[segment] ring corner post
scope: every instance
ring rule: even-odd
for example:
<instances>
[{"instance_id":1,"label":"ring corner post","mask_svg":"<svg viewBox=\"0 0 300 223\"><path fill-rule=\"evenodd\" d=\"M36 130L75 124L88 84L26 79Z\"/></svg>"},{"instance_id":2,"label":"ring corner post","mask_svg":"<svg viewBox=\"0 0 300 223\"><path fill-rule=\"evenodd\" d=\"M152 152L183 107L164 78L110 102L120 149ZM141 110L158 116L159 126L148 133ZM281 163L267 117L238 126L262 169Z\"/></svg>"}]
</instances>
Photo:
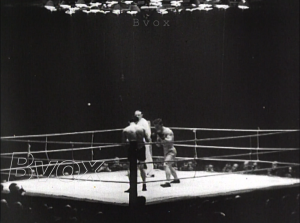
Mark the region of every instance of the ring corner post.
<instances>
[{"instance_id":1,"label":"ring corner post","mask_svg":"<svg viewBox=\"0 0 300 223\"><path fill-rule=\"evenodd\" d=\"M131 222L135 222L135 216L136 218L135 212L137 205L137 151L138 145L136 141L130 141L129 152L130 172L130 178L129 176L130 183L129 202L130 216Z\"/></svg>"}]
</instances>

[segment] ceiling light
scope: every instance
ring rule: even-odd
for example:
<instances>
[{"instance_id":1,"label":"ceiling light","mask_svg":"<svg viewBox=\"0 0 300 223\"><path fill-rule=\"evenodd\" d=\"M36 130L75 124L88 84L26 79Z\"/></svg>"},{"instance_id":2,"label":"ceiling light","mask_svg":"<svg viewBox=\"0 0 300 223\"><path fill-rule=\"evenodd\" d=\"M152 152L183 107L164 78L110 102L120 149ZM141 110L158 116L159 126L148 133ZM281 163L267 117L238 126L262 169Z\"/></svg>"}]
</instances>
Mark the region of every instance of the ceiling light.
<instances>
[{"instance_id":1,"label":"ceiling light","mask_svg":"<svg viewBox=\"0 0 300 223\"><path fill-rule=\"evenodd\" d=\"M243 9L249 9L249 5L247 1L248 0L240 0L242 1L238 4L238 8Z\"/></svg>"},{"instance_id":2,"label":"ceiling light","mask_svg":"<svg viewBox=\"0 0 300 223\"><path fill-rule=\"evenodd\" d=\"M52 0L48 0L46 3L46 5L44 6L46 9L52 11L50 12L54 11L58 11L57 10L54 6L54 4Z\"/></svg>"}]
</instances>

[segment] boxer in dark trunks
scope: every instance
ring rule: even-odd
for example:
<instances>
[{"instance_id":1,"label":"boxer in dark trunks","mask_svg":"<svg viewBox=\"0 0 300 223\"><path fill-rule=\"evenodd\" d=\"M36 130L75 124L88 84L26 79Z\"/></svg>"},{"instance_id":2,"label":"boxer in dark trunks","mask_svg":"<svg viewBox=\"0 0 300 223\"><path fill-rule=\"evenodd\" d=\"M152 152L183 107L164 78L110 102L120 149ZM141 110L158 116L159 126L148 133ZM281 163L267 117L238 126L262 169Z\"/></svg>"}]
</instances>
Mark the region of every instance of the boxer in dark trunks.
<instances>
[{"instance_id":1,"label":"boxer in dark trunks","mask_svg":"<svg viewBox=\"0 0 300 223\"><path fill-rule=\"evenodd\" d=\"M137 152L138 168L140 171L141 177L143 182L143 186L142 190L144 191L148 190L146 188L146 173L145 168L144 170L145 165L144 161L146 160L146 151L144 141L149 142L150 140L149 136L146 133L144 128L140 126L137 125L138 119L135 115L130 119L129 124L130 122L129 126L124 129L122 135L122 139L123 143L125 142L136 141L138 146L136 152ZM130 189L126 191L124 192L129 192Z\"/></svg>"}]
</instances>

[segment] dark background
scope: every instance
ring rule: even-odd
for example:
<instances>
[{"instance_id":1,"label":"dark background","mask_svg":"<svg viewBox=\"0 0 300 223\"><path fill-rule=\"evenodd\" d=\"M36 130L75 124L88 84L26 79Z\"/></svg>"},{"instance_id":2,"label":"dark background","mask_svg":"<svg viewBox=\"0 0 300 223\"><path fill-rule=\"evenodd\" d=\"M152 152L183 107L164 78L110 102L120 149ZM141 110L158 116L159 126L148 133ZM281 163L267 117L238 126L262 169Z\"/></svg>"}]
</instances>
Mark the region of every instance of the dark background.
<instances>
[{"instance_id":1,"label":"dark background","mask_svg":"<svg viewBox=\"0 0 300 223\"><path fill-rule=\"evenodd\" d=\"M295 1L265 1L264 7L247 10L236 9L188 12L177 14L171 13L163 16L156 13L150 14L148 27L144 25L142 15L133 16L122 14L118 16L111 14L106 15L77 13L70 16L62 12L51 12L40 6L15 6L1 2L1 136L67 132L119 128L125 127L129 118L137 108L142 110L146 119L162 118L166 126L179 127L234 128L249 129L299 129L299 2ZM289 140L294 147L298 147L298 133ZM134 26L134 19L139 19L139 26ZM164 26L163 20L169 20L168 27ZM159 20L159 26L152 25L155 20Z\"/></svg>"}]
</instances>

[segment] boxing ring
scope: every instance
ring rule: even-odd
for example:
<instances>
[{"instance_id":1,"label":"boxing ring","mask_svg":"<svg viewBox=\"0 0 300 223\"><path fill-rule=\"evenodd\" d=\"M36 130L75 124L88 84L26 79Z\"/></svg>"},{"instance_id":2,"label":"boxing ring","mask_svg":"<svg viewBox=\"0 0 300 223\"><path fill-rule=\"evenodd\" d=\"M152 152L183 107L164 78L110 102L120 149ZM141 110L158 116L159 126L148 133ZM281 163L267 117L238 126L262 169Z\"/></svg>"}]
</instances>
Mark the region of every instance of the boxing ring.
<instances>
[{"instance_id":1,"label":"boxing ring","mask_svg":"<svg viewBox=\"0 0 300 223\"><path fill-rule=\"evenodd\" d=\"M233 195L260 189L267 189L295 185L299 184L299 179L293 179L285 178L254 175L230 174L217 173L213 176L205 172L198 172L197 176L204 176L200 178L181 180L180 184L174 185L167 189L160 187L160 182L155 182L155 180L164 180L165 176L164 170L155 170L155 179L148 180L147 191L143 191L138 186L138 196L145 196L147 205L193 198L203 198L227 195ZM96 174L87 174L80 177L80 180L70 178L69 182L58 178L52 178L42 181L38 179L20 181L16 182L24 187L28 196L40 196L58 198L64 198L94 202L99 202L117 205L129 205L128 194L123 192L128 188L128 184L111 183L96 181L100 179L107 180L126 180L126 171L109 173L99 173L98 176L92 176ZM182 171L178 171L179 178L190 177L190 173ZM8 182L4 184L4 189L8 192L8 185L13 182Z\"/></svg>"},{"instance_id":2,"label":"boxing ring","mask_svg":"<svg viewBox=\"0 0 300 223\"><path fill-rule=\"evenodd\" d=\"M153 162L157 168L154 169L155 177L147 178L147 191L142 191L142 183L138 173L137 184L137 195L145 197L147 205L198 198L214 197L228 195L234 195L253 191L300 186L299 171L299 163L293 160L299 152L299 148L287 147L263 147L259 145L264 141L280 145L280 141L284 143L290 142L293 137L297 139L299 130L247 130L188 128L170 128L174 131L175 137L174 144L178 152L174 165L177 169L177 173L180 180L180 184L174 184L169 188L164 188L159 185L166 181L164 170L160 168L162 163L161 148L155 148L155 143L150 143L153 147ZM124 144L103 142L102 139L121 137L121 129L39 135L1 137L2 144L17 149L13 152L1 152L1 158L9 165L1 168L2 185L4 186L4 193L9 193L9 185L14 182L23 187L27 196L32 196L70 199L124 206L129 206L129 194L123 192L129 187L127 158L124 149ZM225 164L236 164L240 166L251 163L259 164L259 169L252 168L248 169L241 168L235 171L221 171ZM268 174L273 170L278 170L287 174L290 167L295 171L293 177L280 176ZM194 168L186 172L182 167L187 163L194 163ZM111 132L115 136L108 136L96 137L97 134L106 134ZM213 164L221 168L215 170L209 169ZM123 167L113 171L114 164ZM79 135L84 135L86 140L84 142ZM92 159L77 159L81 157L89 157ZM194 139L184 139L192 135ZM264 137L274 137L268 141ZM104 159L98 159L100 155L104 155ZM78 137L83 141L75 141ZM189 153L187 157L180 155ZM111 152L116 148L118 152ZM210 132L204 135L203 131ZM204 157L203 154L212 154ZM121 157L115 157L116 153ZM207 137L210 134L214 137ZM27 151L23 150L27 147Z\"/></svg>"}]
</instances>

